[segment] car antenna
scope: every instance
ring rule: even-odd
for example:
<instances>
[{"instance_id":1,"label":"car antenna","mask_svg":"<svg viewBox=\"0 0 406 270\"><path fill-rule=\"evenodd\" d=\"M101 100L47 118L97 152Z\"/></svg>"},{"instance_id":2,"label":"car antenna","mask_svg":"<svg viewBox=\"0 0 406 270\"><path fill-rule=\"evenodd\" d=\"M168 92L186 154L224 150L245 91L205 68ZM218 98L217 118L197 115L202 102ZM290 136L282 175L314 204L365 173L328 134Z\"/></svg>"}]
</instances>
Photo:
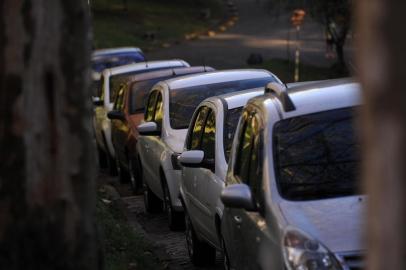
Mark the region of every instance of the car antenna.
<instances>
[{"instance_id":1,"label":"car antenna","mask_svg":"<svg viewBox=\"0 0 406 270\"><path fill-rule=\"evenodd\" d=\"M148 60L145 56L145 67L148 68Z\"/></svg>"},{"instance_id":2,"label":"car antenna","mask_svg":"<svg viewBox=\"0 0 406 270\"><path fill-rule=\"evenodd\" d=\"M203 63L204 72L207 72L205 60L205 59L204 55L202 59Z\"/></svg>"},{"instance_id":3,"label":"car antenna","mask_svg":"<svg viewBox=\"0 0 406 270\"><path fill-rule=\"evenodd\" d=\"M176 69L172 68L172 76L175 76L176 74L175 70Z\"/></svg>"}]
</instances>

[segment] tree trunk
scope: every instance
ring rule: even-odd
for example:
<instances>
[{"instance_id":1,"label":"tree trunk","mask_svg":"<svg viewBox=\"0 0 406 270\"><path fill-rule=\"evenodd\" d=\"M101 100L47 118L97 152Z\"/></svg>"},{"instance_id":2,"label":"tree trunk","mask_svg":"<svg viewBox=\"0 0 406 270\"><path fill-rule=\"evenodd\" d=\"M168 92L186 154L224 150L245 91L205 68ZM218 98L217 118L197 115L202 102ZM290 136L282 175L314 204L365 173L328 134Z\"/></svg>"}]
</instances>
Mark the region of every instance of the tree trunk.
<instances>
[{"instance_id":1,"label":"tree trunk","mask_svg":"<svg viewBox=\"0 0 406 270\"><path fill-rule=\"evenodd\" d=\"M366 104L363 109L363 131L364 153L363 182L369 197L367 234L368 260L368 269L375 270L381 269L402 270L406 269L406 165L406 146L405 142L406 126L406 98L405 79L406 39L402 22L406 8L406 2L395 0L360 0L357 7L358 27L358 61L360 69L360 76Z\"/></svg>"},{"instance_id":2,"label":"tree trunk","mask_svg":"<svg viewBox=\"0 0 406 270\"><path fill-rule=\"evenodd\" d=\"M39 0L35 1L1 0L0 5L0 164L0 269L101 269L100 258L98 250L94 216L95 208L95 154L91 126L91 110L89 80L90 43L89 38L89 16L87 10L87 1L79 0Z\"/></svg>"}]
</instances>

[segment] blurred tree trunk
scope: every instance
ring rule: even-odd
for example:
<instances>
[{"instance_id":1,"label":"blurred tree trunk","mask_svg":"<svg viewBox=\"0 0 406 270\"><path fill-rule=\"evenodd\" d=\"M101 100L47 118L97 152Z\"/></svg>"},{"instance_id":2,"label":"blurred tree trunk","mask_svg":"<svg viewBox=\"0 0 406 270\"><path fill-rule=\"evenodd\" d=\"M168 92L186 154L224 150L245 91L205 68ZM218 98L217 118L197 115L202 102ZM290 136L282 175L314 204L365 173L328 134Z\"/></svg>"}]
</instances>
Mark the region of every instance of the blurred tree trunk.
<instances>
[{"instance_id":1,"label":"blurred tree trunk","mask_svg":"<svg viewBox=\"0 0 406 270\"><path fill-rule=\"evenodd\" d=\"M0 269L67 269L101 269L94 218L95 206L95 156L93 146L91 124L91 109L89 83L89 62L90 58L89 21L86 0L39 0L35 1L3 0L0 3Z\"/></svg>"},{"instance_id":2,"label":"blurred tree trunk","mask_svg":"<svg viewBox=\"0 0 406 270\"><path fill-rule=\"evenodd\" d=\"M364 184L369 195L367 239L368 255L368 269L376 270L381 269L402 270L406 269L406 145L406 91L405 87L406 39L403 20L406 9L406 2L395 0L360 0L357 7L358 27L358 58L360 69L360 78L363 86L366 105L363 112L364 172Z\"/></svg>"}]
</instances>

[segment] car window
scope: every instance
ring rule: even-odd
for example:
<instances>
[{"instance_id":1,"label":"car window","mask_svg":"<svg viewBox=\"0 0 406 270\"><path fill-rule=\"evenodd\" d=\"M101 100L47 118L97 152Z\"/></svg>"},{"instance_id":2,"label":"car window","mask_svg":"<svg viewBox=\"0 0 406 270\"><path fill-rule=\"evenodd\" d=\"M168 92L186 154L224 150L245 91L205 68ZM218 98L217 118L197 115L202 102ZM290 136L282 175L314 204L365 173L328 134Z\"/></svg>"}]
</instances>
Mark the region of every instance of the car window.
<instances>
[{"instance_id":1,"label":"car window","mask_svg":"<svg viewBox=\"0 0 406 270\"><path fill-rule=\"evenodd\" d=\"M205 99L212 96L216 96L229 93L236 92L259 87L263 87L268 83L277 80L272 76L269 77L240 80L195 86L175 89L170 90L169 107L170 124L173 129L184 129L188 127L195 108Z\"/></svg>"},{"instance_id":2,"label":"car window","mask_svg":"<svg viewBox=\"0 0 406 270\"><path fill-rule=\"evenodd\" d=\"M145 115L145 121L153 121L154 119L154 115L156 102L157 94L158 91L154 91L149 95L148 102L148 103Z\"/></svg>"},{"instance_id":3,"label":"car window","mask_svg":"<svg viewBox=\"0 0 406 270\"><path fill-rule=\"evenodd\" d=\"M249 115L244 123L243 130L239 139L240 143L238 148L237 157L235 165L235 174L240 180L240 181L244 182L244 179L247 179L249 171L249 165L251 153L252 145L253 132L251 123L252 121L252 115Z\"/></svg>"},{"instance_id":4,"label":"car window","mask_svg":"<svg viewBox=\"0 0 406 270\"><path fill-rule=\"evenodd\" d=\"M157 78L140 81L133 83L130 94L129 103L129 109L132 114L137 113L143 112L145 110L146 102L148 97L148 93L155 84L170 77L159 77Z\"/></svg>"},{"instance_id":5,"label":"car window","mask_svg":"<svg viewBox=\"0 0 406 270\"><path fill-rule=\"evenodd\" d=\"M224 123L223 139L223 143L225 158L228 163L230 152L231 152L232 144L239 119L240 118L243 107L236 107L238 108L231 109L227 111Z\"/></svg>"},{"instance_id":6,"label":"car window","mask_svg":"<svg viewBox=\"0 0 406 270\"><path fill-rule=\"evenodd\" d=\"M290 200L309 200L330 198L354 195L360 193L359 185L360 145L356 135L354 120L355 108L344 108L295 117L282 120L275 124L273 134L273 141L276 181L281 196Z\"/></svg>"},{"instance_id":7,"label":"car window","mask_svg":"<svg viewBox=\"0 0 406 270\"><path fill-rule=\"evenodd\" d=\"M200 149L201 143L201 137L203 133L204 124L206 120L209 109L208 107L204 106L202 107L201 107L199 112L194 123L192 132L189 140L188 147L189 150L196 150Z\"/></svg>"},{"instance_id":8,"label":"car window","mask_svg":"<svg viewBox=\"0 0 406 270\"><path fill-rule=\"evenodd\" d=\"M119 90L117 95L116 100L115 100L113 109L116 110L122 111L124 108L124 99L125 89L124 84Z\"/></svg>"},{"instance_id":9,"label":"car window","mask_svg":"<svg viewBox=\"0 0 406 270\"><path fill-rule=\"evenodd\" d=\"M154 120L156 123L159 129L163 128L162 127L163 111L163 105L162 94L159 92L158 91L156 105L155 107Z\"/></svg>"},{"instance_id":10,"label":"car window","mask_svg":"<svg viewBox=\"0 0 406 270\"><path fill-rule=\"evenodd\" d=\"M214 162L215 156L215 134L216 130L215 111L211 110L207 118L206 123L204 127L204 131L202 137L202 144L201 149L205 152L205 157L204 155L205 160L213 160Z\"/></svg>"}]
</instances>

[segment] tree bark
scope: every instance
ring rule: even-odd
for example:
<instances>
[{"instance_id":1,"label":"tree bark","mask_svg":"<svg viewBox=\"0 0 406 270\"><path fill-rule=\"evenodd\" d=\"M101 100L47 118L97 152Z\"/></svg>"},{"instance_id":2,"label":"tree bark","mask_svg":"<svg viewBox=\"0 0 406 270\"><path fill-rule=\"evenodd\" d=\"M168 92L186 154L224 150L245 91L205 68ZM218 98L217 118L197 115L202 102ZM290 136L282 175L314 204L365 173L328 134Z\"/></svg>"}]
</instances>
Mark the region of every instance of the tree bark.
<instances>
[{"instance_id":1,"label":"tree bark","mask_svg":"<svg viewBox=\"0 0 406 270\"><path fill-rule=\"evenodd\" d=\"M91 126L91 110L89 80L90 45L89 24L89 16L87 10L87 1L79 0L1 0L0 5L0 170L0 269L101 269L100 258L98 250L94 216L95 208L95 154Z\"/></svg>"},{"instance_id":2,"label":"tree bark","mask_svg":"<svg viewBox=\"0 0 406 270\"><path fill-rule=\"evenodd\" d=\"M367 234L368 260L368 269L383 269L400 270L406 269L406 165L406 146L405 142L406 126L406 101L405 80L406 40L404 33L403 19L406 8L406 2L395 0L360 0L357 7L358 29L358 62L360 69L360 78L363 89L365 105L363 109L363 131L364 153L363 182L369 197Z\"/></svg>"}]
</instances>

